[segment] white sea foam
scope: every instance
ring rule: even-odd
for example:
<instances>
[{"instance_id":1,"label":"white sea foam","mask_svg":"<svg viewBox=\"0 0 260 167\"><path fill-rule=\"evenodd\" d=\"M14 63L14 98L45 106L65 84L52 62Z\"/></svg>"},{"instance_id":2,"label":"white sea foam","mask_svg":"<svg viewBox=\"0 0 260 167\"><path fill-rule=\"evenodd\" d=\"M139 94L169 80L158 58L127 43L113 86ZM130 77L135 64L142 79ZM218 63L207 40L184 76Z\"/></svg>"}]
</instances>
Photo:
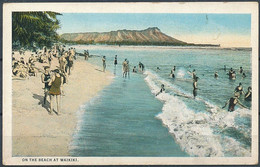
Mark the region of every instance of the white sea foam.
<instances>
[{"instance_id":1,"label":"white sea foam","mask_svg":"<svg viewBox=\"0 0 260 167\"><path fill-rule=\"evenodd\" d=\"M239 116L250 116L250 110L239 109L234 112L227 112L214 105L209 102L202 99L203 98L196 99L204 102L210 112L196 112L192 109L188 108L186 104L176 96L171 95L168 93L162 93L155 97L164 102L162 113L159 113L156 117L162 120L163 124L168 128L170 133L174 136L175 140L181 147L184 150L189 154L193 156L207 157L208 156L218 157L225 156L225 154L231 154L234 156L249 156L251 151L246 148L242 147L242 144L232 138L226 137L223 138L220 134L214 133L214 128L224 129L230 127L238 129L239 128L235 123L235 118ZM177 92L184 94L187 96L191 96L191 95L178 90L177 91L177 87L169 83L150 71L145 71L146 76L145 80L150 88L152 93L156 94L160 89L159 85L162 83L169 86ZM229 145L230 147L226 147Z\"/></svg>"}]
</instances>

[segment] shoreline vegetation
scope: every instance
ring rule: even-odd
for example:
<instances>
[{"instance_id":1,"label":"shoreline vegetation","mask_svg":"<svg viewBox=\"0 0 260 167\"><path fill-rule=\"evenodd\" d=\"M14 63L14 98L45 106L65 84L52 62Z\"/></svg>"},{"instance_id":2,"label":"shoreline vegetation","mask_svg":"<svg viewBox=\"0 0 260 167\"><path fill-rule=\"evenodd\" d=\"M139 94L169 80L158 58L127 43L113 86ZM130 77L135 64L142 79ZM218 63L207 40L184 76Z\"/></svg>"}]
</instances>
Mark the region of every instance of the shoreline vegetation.
<instances>
[{"instance_id":1,"label":"shoreline vegetation","mask_svg":"<svg viewBox=\"0 0 260 167\"><path fill-rule=\"evenodd\" d=\"M64 84L63 88L66 96L61 96L61 115L49 115L48 111L50 98L47 96L47 103L43 105L44 95L43 83L41 81L41 75L44 70L44 66L49 65L46 63L35 62L35 68L38 69L36 76L31 76L27 78L23 78L14 76L12 80L13 105L12 106L12 128L13 140L12 152L13 156L69 156L69 146L72 136L75 131L78 120L77 119L77 112L81 109L79 107L98 94L103 88L111 83L113 76L110 72L100 72L99 68L89 63L78 57L78 59L74 61L74 67L68 79L68 83ZM24 61L27 62L32 52L27 50L22 56L19 52L14 52L14 57L17 58L23 57ZM59 63L57 58L53 58L50 68L51 70L57 68ZM56 103L54 106L56 110Z\"/></svg>"}]
</instances>

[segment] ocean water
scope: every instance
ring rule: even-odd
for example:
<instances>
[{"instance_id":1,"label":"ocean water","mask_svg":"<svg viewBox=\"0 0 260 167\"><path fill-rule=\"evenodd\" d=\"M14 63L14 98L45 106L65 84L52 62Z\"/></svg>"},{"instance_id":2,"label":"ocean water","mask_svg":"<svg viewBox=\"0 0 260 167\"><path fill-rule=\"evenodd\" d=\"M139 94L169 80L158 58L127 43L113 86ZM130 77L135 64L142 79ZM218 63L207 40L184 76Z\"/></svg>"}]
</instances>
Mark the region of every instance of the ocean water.
<instances>
[{"instance_id":1,"label":"ocean water","mask_svg":"<svg viewBox=\"0 0 260 167\"><path fill-rule=\"evenodd\" d=\"M74 135L70 148L70 155L75 156L147 156L185 157L189 156L210 157L243 157L251 155L251 109L241 109L237 105L234 112L227 112L227 108L220 109L233 94L235 87L241 82L246 93L248 86L251 86L251 51L241 50L234 50L195 48L177 48L163 47L99 46L77 45L75 47L77 51L82 53L84 49L88 49L91 54L95 55L106 56L107 60L107 69L116 75L113 82L108 86L96 97L82 107L86 112L81 113L77 130ZM131 70L134 66L138 66L138 62L142 62L145 66L145 72L134 73L130 72L130 78L122 78L122 63L126 57L129 61ZM195 99L193 95L192 76L186 71L191 71L195 69L199 78L197 95ZM231 67L236 71L237 76L236 80L230 80L226 74ZM88 61L101 67L102 65L101 57L92 57ZM175 79L170 78L170 70L176 65ZM166 91L156 96L155 95L160 89L160 84L164 84ZM243 96L239 99L243 104L250 108L252 103L243 100ZM242 66L247 77L243 79L241 74L237 71ZM115 54L118 56L118 64L115 68L113 62ZM218 71L219 77L214 79L214 71ZM225 64L227 67L227 71L222 70ZM156 70L158 66L161 70Z\"/></svg>"}]
</instances>

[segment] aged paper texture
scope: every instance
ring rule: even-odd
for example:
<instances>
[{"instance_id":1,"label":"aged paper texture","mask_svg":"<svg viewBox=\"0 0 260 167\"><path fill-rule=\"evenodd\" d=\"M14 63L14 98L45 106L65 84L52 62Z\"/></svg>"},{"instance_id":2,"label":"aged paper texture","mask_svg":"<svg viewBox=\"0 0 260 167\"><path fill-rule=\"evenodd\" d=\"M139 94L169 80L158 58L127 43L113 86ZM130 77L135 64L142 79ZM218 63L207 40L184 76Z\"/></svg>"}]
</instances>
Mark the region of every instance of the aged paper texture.
<instances>
[{"instance_id":1,"label":"aged paper texture","mask_svg":"<svg viewBox=\"0 0 260 167\"><path fill-rule=\"evenodd\" d=\"M230 165L258 164L258 29L258 4L254 2L214 2L168 3L164 2L152 3L5 3L3 7L3 152L3 164L8 165L195 165L203 164Z\"/></svg>"}]
</instances>

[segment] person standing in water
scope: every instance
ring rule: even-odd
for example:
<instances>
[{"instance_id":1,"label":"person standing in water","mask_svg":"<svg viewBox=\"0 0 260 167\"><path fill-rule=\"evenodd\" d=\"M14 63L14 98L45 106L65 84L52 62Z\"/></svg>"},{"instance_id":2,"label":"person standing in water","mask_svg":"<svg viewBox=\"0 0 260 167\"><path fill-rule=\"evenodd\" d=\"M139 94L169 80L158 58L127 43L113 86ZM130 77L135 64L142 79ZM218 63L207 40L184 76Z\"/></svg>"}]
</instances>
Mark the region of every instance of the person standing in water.
<instances>
[{"instance_id":1,"label":"person standing in water","mask_svg":"<svg viewBox=\"0 0 260 167\"><path fill-rule=\"evenodd\" d=\"M252 99L252 90L250 85L248 88L248 91L245 95L244 99L247 101L251 101Z\"/></svg>"},{"instance_id":2,"label":"person standing in water","mask_svg":"<svg viewBox=\"0 0 260 167\"><path fill-rule=\"evenodd\" d=\"M226 65L224 65L224 71L226 71Z\"/></svg>"},{"instance_id":3,"label":"person standing in water","mask_svg":"<svg viewBox=\"0 0 260 167\"><path fill-rule=\"evenodd\" d=\"M130 77L130 65L128 60L127 59L126 70L126 76L127 74L129 79Z\"/></svg>"},{"instance_id":4,"label":"person standing in water","mask_svg":"<svg viewBox=\"0 0 260 167\"><path fill-rule=\"evenodd\" d=\"M114 64L115 68L118 63L117 62L117 55L115 55L114 62Z\"/></svg>"},{"instance_id":5,"label":"person standing in water","mask_svg":"<svg viewBox=\"0 0 260 167\"><path fill-rule=\"evenodd\" d=\"M197 85L198 77L196 77L193 81L193 92L194 100L197 95L197 89L198 89Z\"/></svg>"},{"instance_id":6,"label":"person standing in water","mask_svg":"<svg viewBox=\"0 0 260 167\"><path fill-rule=\"evenodd\" d=\"M243 68L241 66L239 71L241 75L243 72Z\"/></svg>"},{"instance_id":7,"label":"person standing in water","mask_svg":"<svg viewBox=\"0 0 260 167\"><path fill-rule=\"evenodd\" d=\"M240 96L240 95L244 94L242 83L238 83L240 84L235 88L234 93L238 93L239 94L238 99Z\"/></svg>"},{"instance_id":8,"label":"person standing in water","mask_svg":"<svg viewBox=\"0 0 260 167\"><path fill-rule=\"evenodd\" d=\"M134 73L137 73L137 70L135 65L132 72Z\"/></svg>"},{"instance_id":9,"label":"person standing in water","mask_svg":"<svg viewBox=\"0 0 260 167\"><path fill-rule=\"evenodd\" d=\"M235 79L236 78L236 74L234 70L231 68L230 69L228 75L229 75L229 79Z\"/></svg>"},{"instance_id":10,"label":"person standing in water","mask_svg":"<svg viewBox=\"0 0 260 167\"><path fill-rule=\"evenodd\" d=\"M84 54L85 60L88 60L89 54L88 50L84 50Z\"/></svg>"},{"instance_id":11,"label":"person standing in water","mask_svg":"<svg viewBox=\"0 0 260 167\"><path fill-rule=\"evenodd\" d=\"M163 92L165 92L164 84L162 84L161 87L160 91L156 94L156 96Z\"/></svg>"},{"instance_id":12,"label":"person standing in water","mask_svg":"<svg viewBox=\"0 0 260 167\"><path fill-rule=\"evenodd\" d=\"M104 55L102 59L103 65L103 72L105 72L106 66L106 57Z\"/></svg>"},{"instance_id":13,"label":"person standing in water","mask_svg":"<svg viewBox=\"0 0 260 167\"><path fill-rule=\"evenodd\" d=\"M123 77L126 77L127 73L127 59L124 59L126 60L122 63Z\"/></svg>"},{"instance_id":14,"label":"person standing in water","mask_svg":"<svg viewBox=\"0 0 260 167\"><path fill-rule=\"evenodd\" d=\"M233 112L235 109L236 104L239 104L241 107L246 108L248 108L242 104L239 100L238 97L239 97L239 93L235 93L235 95L228 100L227 100L225 104L222 108L223 110L227 105L228 104L229 104L228 109L229 112Z\"/></svg>"},{"instance_id":15,"label":"person standing in water","mask_svg":"<svg viewBox=\"0 0 260 167\"><path fill-rule=\"evenodd\" d=\"M194 81L196 78L196 71L197 70L193 69L193 72L188 71L188 72L192 77Z\"/></svg>"},{"instance_id":16,"label":"person standing in water","mask_svg":"<svg viewBox=\"0 0 260 167\"><path fill-rule=\"evenodd\" d=\"M242 78L245 78L246 76L246 75L243 71Z\"/></svg>"},{"instance_id":17,"label":"person standing in water","mask_svg":"<svg viewBox=\"0 0 260 167\"><path fill-rule=\"evenodd\" d=\"M44 89L43 87L44 91L44 104L46 104L46 102L48 94L50 87L48 84L50 82L50 78L49 67L47 66L45 66L44 69L45 70L43 74L41 76L41 80L44 85Z\"/></svg>"},{"instance_id":18,"label":"person standing in water","mask_svg":"<svg viewBox=\"0 0 260 167\"><path fill-rule=\"evenodd\" d=\"M215 78L218 78L218 72L216 71L214 75Z\"/></svg>"},{"instance_id":19,"label":"person standing in water","mask_svg":"<svg viewBox=\"0 0 260 167\"><path fill-rule=\"evenodd\" d=\"M51 115L53 111L54 113L54 110L53 105L54 105L53 101L56 97L57 111L57 115L60 115L61 111L60 112L61 106L60 107L61 99L61 95L63 92L63 77L61 77L60 72L57 68L55 71L54 69L54 74L51 78L49 83L48 84L50 87L49 93L50 95L50 113Z\"/></svg>"}]
</instances>

